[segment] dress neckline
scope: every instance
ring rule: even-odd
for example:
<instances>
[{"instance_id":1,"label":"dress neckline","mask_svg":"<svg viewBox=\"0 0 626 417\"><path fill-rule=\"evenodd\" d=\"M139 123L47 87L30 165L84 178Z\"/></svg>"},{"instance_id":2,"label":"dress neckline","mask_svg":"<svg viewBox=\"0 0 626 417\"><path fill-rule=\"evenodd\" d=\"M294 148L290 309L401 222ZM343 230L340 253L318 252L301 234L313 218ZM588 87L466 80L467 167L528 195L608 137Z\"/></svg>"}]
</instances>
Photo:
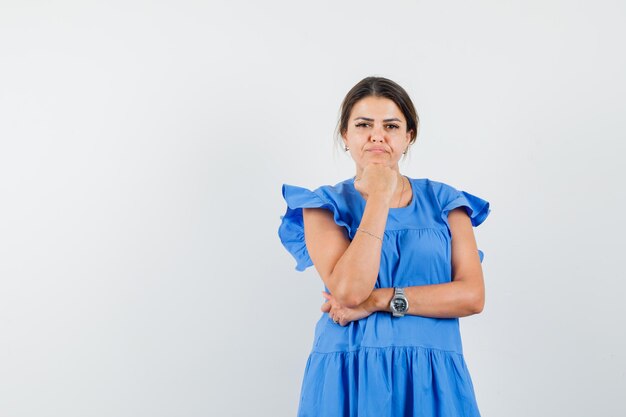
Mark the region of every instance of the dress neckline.
<instances>
[{"instance_id":1,"label":"dress neckline","mask_svg":"<svg viewBox=\"0 0 626 417\"><path fill-rule=\"evenodd\" d=\"M409 177L405 175L402 176L408 180L411 190L411 199L409 203L405 206L401 207L389 207L390 212L392 211L396 212L410 209L414 204L416 200L415 193L415 188L413 183ZM356 195L359 200L365 205L367 201L354 186L354 182L355 178L353 177L348 180L352 190Z\"/></svg>"}]
</instances>

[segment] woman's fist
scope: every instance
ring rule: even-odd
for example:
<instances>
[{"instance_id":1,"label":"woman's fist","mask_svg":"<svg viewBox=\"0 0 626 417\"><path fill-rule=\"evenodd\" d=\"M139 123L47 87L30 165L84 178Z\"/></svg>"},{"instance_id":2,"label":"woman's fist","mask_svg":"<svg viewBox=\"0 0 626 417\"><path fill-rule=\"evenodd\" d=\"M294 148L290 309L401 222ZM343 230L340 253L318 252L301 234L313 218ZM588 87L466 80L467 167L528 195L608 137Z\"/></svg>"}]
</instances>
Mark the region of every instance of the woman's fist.
<instances>
[{"instance_id":1,"label":"woman's fist","mask_svg":"<svg viewBox=\"0 0 626 417\"><path fill-rule=\"evenodd\" d=\"M390 200L394 194L399 183L399 174L388 166L377 163L370 163L364 167L360 177L357 177L354 182L355 189L367 197L371 195L382 195Z\"/></svg>"}]
</instances>

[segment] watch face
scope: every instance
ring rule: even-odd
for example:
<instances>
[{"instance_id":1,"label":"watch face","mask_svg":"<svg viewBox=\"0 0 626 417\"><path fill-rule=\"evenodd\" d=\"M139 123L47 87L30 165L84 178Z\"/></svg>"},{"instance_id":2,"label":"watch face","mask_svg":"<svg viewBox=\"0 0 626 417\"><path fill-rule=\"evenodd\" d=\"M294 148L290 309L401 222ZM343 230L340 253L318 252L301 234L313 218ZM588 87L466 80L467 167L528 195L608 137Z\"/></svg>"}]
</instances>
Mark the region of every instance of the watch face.
<instances>
[{"instance_id":1,"label":"watch face","mask_svg":"<svg viewBox=\"0 0 626 417\"><path fill-rule=\"evenodd\" d=\"M407 308L407 304L404 299L400 298L398 298L393 300L393 306L396 311L401 312L405 312Z\"/></svg>"}]
</instances>

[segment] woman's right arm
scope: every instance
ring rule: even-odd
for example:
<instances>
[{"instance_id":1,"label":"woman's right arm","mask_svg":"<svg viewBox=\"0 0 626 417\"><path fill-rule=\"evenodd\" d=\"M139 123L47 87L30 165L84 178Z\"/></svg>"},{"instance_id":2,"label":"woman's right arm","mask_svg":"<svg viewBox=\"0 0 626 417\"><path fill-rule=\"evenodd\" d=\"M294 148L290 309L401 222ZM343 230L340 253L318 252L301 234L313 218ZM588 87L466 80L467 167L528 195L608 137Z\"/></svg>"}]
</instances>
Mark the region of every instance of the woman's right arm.
<instances>
[{"instance_id":1,"label":"woman's right arm","mask_svg":"<svg viewBox=\"0 0 626 417\"><path fill-rule=\"evenodd\" d=\"M358 231L351 242L346 236L345 229L335 223L332 213L328 210L320 208L303 208L303 216L305 241L309 255L315 267L329 291L341 305L352 308L358 306L368 298L373 290L379 273L382 241L362 231ZM367 199L363 215L359 227L377 236L383 237L390 206L389 197L384 194L370 194Z\"/></svg>"}]
</instances>

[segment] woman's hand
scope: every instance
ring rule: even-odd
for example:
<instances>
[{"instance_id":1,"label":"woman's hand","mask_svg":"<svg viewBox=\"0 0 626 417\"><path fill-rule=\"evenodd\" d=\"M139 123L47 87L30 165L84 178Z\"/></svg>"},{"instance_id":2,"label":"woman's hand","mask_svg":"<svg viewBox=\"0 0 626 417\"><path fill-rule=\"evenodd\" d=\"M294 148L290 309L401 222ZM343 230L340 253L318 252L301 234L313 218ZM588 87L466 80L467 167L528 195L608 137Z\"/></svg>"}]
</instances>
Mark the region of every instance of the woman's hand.
<instances>
[{"instance_id":1,"label":"woman's hand","mask_svg":"<svg viewBox=\"0 0 626 417\"><path fill-rule=\"evenodd\" d=\"M322 291L323 296L328 300L322 304L321 312L329 312L329 317L333 320L337 320L337 325L345 326L350 322L362 319L370 315L375 312L373 300L373 291L368 299L356 307L352 308L345 307L338 303L332 295L332 294Z\"/></svg>"},{"instance_id":2,"label":"woman's hand","mask_svg":"<svg viewBox=\"0 0 626 417\"><path fill-rule=\"evenodd\" d=\"M384 195L390 199L395 193L397 187L402 184L397 172L385 165L378 163L369 163L364 167L360 177L357 177L354 182L354 188L367 197L374 194Z\"/></svg>"}]
</instances>

